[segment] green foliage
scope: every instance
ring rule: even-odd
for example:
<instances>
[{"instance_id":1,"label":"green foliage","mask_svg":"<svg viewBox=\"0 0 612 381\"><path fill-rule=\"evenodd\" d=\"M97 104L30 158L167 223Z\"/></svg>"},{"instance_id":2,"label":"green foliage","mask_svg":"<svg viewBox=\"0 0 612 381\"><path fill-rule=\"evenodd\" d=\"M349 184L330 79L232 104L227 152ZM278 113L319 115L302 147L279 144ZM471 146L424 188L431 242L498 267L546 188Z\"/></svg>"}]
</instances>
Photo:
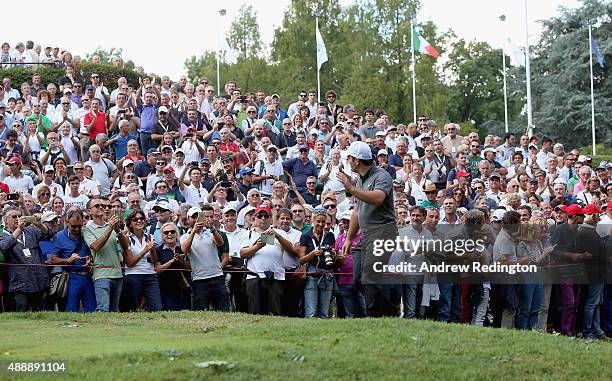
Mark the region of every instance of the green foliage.
<instances>
[{"instance_id":1,"label":"green foliage","mask_svg":"<svg viewBox=\"0 0 612 381\"><path fill-rule=\"evenodd\" d=\"M100 63L105 63L112 64L112 58L115 56L121 57L124 62L124 68L131 71L134 70L136 65L133 61L129 60L126 61L122 56L123 52L123 48L117 48L113 47L109 50L106 50L99 46L92 52L87 54L86 55L86 60L91 62L91 58L95 55L100 56Z\"/></svg>"},{"instance_id":2,"label":"green foliage","mask_svg":"<svg viewBox=\"0 0 612 381\"><path fill-rule=\"evenodd\" d=\"M100 74L100 80L110 89L116 87L117 79L122 76L126 77L129 83L137 87L138 83L139 74L131 70L125 69L121 69L109 64L98 64L84 63L80 66L84 74L84 78L90 78L90 74L95 73ZM14 87L18 88L22 83L26 82L31 84L32 69L26 68L12 68L10 69L0 69L0 76L5 77L10 77L13 83ZM64 69L58 68L41 68L37 71L41 76L41 82L47 84L52 82L57 83L60 77L64 75Z\"/></svg>"},{"instance_id":3,"label":"green foliage","mask_svg":"<svg viewBox=\"0 0 612 381\"><path fill-rule=\"evenodd\" d=\"M612 142L612 115L609 111L612 107L612 74L610 54L612 50L612 41L609 37L612 33L612 21L609 16L612 12L612 2L597 0L585 0L579 9L565 9L559 17L544 21L544 30L541 40L535 48L536 57L532 61L534 120L544 133L558 139L578 145L585 145L591 142L591 111L588 22L595 24L592 34L603 54L607 55L606 66L602 69L593 55L593 64L595 107L596 140L608 147Z\"/></svg>"},{"instance_id":4,"label":"green foliage","mask_svg":"<svg viewBox=\"0 0 612 381\"><path fill-rule=\"evenodd\" d=\"M13 87L19 89L22 83L32 83L32 74L35 72L30 68L19 68L1 69L0 67L0 75L2 78L7 77L11 78L12 84ZM64 75L65 69L44 67L40 67L37 71L41 76L41 83L47 84L52 82L57 83L58 79Z\"/></svg>"},{"instance_id":5,"label":"green foliage","mask_svg":"<svg viewBox=\"0 0 612 381\"><path fill-rule=\"evenodd\" d=\"M252 5L242 5L238 12L238 14L232 22L229 33L228 40L229 46L236 52L238 56L244 59L248 57L253 57L260 54L262 44L259 30L259 26L257 22L256 13L253 9Z\"/></svg>"}]
</instances>

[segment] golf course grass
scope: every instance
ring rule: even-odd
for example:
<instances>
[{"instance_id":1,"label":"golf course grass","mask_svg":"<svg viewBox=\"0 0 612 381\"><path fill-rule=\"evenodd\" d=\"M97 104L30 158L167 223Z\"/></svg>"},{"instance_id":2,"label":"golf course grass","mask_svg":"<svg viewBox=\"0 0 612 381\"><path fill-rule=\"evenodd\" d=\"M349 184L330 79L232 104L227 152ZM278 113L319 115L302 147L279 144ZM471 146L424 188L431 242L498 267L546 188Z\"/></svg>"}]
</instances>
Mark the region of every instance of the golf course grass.
<instances>
[{"instance_id":1,"label":"golf course grass","mask_svg":"<svg viewBox=\"0 0 612 381\"><path fill-rule=\"evenodd\" d=\"M539 333L444 324L428 321L398 319L312 320L205 312L95 314L42 313L0 314L0 362L4 369L10 361L63 361L67 368L64 373L46 374L36 373L18 374L0 370L0 380L26 379L99 380L181 380L185 379L304 380L487 380L608 380L612 379L612 342L587 341Z\"/></svg>"}]
</instances>

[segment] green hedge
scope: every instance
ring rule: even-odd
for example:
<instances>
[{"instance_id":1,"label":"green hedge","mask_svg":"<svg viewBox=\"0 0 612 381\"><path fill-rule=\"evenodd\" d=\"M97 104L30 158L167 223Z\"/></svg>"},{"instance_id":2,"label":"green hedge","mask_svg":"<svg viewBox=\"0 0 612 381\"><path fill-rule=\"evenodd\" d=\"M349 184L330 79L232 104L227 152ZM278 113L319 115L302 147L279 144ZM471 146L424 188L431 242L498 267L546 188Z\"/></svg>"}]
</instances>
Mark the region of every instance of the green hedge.
<instances>
[{"instance_id":1,"label":"green hedge","mask_svg":"<svg viewBox=\"0 0 612 381\"><path fill-rule=\"evenodd\" d=\"M128 79L128 83L136 88L138 87L138 79L141 75L135 71L124 69L119 69L110 64L98 64L84 63L80 66L83 72L85 84L89 83L90 75L95 72L100 75L101 80L107 88L111 91L116 88L118 78L123 76ZM30 68L12 68L10 69L0 69L0 74L2 78L7 77L11 78L14 88L19 89L22 83L26 82L31 84L31 78L34 70ZM65 70L62 68L54 68L40 67L37 71L41 76L41 80L45 85L52 82L57 83L60 77L64 75Z\"/></svg>"}]
</instances>

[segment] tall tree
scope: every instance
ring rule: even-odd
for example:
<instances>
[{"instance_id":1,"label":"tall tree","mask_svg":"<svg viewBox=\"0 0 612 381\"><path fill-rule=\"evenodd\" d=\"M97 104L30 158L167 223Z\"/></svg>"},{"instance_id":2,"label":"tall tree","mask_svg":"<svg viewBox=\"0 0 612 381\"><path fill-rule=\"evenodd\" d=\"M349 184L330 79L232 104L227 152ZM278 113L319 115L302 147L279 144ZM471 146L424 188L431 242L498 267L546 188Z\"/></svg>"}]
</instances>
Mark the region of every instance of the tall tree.
<instances>
[{"instance_id":1,"label":"tall tree","mask_svg":"<svg viewBox=\"0 0 612 381\"><path fill-rule=\"evenodd\" d=\"M261 53L262 45L257 17L256 13L253 9L252 5L243 4L240 8L237 15L231 24L228 36L228 41L229 45L237 54L241 58L254 57L262 54Z\"/></svg>"},{"instance_id":2,"label":"tall tree","mask_svg":"<svg viewBox=\"0 0 612 381\"><path fill-rule=\"evenodd\" d=\"M596 135L598 143L612 144L612 115L609 111L612 107L612 81L610 77L612 61L609 54L612 50L612 41L609 37L612 33L612 23L610 17L612 13L612 3L608 1L592 0L584 0L582 6L576 9L563 9L561 15L543 22L544 28L540 41L534 48L535 57L532 61L533 74L534 120L539 130L548 135L579 146L589 144L591 140L591 109L589 55L588 24L594 25L593 34L602 53L606 55L607 61L603 69L599 66L595 57L593 59Z\"/></svg>"}]
</instances>

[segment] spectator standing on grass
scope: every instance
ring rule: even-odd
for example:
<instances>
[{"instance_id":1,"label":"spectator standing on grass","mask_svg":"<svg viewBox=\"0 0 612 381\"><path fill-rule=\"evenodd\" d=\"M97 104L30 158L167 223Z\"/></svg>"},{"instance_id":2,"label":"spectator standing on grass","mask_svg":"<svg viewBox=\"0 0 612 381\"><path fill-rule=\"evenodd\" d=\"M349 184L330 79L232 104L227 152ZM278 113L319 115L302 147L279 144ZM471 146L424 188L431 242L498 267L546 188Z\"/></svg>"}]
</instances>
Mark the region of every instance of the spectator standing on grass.
<instances>
[{"instance_id":1,"label":"spectator standing on grass","mask_svg":"<svg viewBox=\"0 0 612 381\"><path fill-rule=\"evenodd\" d=\"M119 217L115 215L106 218L105 208L110 211L112 207L107 197L96 196L88 201L87 208L91 219L83 230L83 236L91 251L93 262L93 276L96 301L96 311L107 312L117 312L123 285L123 275L121 267L122 252L130 256L130 243L128 239L119 228Z\"/></svg>"},{"instance_id":2,"label":"spectator standing on grass","mask_svg":"<svg viewBox=\"0 0 612 381\"><path fill-rule=\"evenodd\" d=\"M48 237L48 229L38 218L32 223L22 216L23 208L9 207L3 212L4 231L0 236L0 247L8 263L16 266L9 266L9 292L14 296L16 312L25 312L29 310L38 311L45 309L48 294L49 278L46 267L41 266L44 262L38 241Z\"/></svg>"},{"instance_id":3,"label":"spectator standing on grass","mask_svg":"<svg viewBox=\"0 0 612 381\"><path fill-rule=\"evenodd\" d=\"M152 235L145 231L147 219L143 211L135 210L130 213L125 220L125 224L129 231L128 236L131 245L130 251L123 254L123 258L127 267L124 274L124 289L128 298L130 311L135 311L139 310L141 299L144 298L145 302L145 306L147 310L153 312L161 310L162 306L158 279L156 273L156 268L158 261L156 249L156 243Z\"/></svg>"},{"instance_id":4,"label":"spectator standing on grass","mask_svg":"<svg viewBox=\"0 0 612 381\"><path fill-rule=\"evenodd\" d=\"M56 234L54 238L50 263L56 265L63 265L62 270L69 272L69 276L68 291L65 310L67 312L78 312L82 303L84 312L94 312L96 308L96 298L94 288L94 284L88 266L90 259L90 250L82 235L82 230L84 222L84 214L82 210L78 209L72 209L67 211L65 217L66 228Z\"/></svg>"},{"instance_id":5,"label":"spectator standing on grass","mask_svg":"<svg viewBox=\"0 0 612 381\"><path fill-rule=\"evenodd\" d=\"M221 267L229 260L228 256L219 259L217 247L224 245L223 238L213 225L214 211L210 205L206 205L201 209L193 206L188 212L190 226L189 232L180 237L181 250L187 255L191 263L192 273L193 310L208 310L211 305L213 310L229 312L229 294L225 284L225 278Z\"/></svg>"}]
</instances>

